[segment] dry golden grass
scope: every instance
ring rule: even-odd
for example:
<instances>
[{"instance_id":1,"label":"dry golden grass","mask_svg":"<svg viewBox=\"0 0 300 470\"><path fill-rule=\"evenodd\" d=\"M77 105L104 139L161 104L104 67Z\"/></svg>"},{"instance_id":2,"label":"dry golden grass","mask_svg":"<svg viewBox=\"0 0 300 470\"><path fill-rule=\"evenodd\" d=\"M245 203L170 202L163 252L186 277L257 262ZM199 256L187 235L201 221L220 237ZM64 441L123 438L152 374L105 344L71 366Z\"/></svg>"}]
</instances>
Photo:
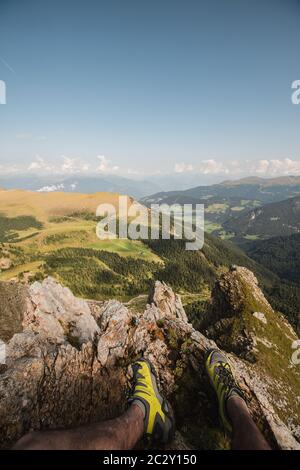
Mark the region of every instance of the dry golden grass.
<instances>
[{"instance_id":1,"label":"dry golden grass","mask_svg":"<svg viewBox=\"0 0 300 470\"><path fill-rule=\"evenodd\" d=\"M10 279L25 271L36 271L42 263L44 255L63 248L92 248L96 250L104 250L116 253L122 256L130 256L150 261L161 262L160 258L156 255L145 245L140 241L116 239L112 240L100 240L96 234L96 221L87 219L77 214L87 214L96 215L96 210L99 204L106 203L112 204L118 211L119 194L105 192L90 194L56 192L50 193L42 193L20 190L0 191L0 212L10 218L21 216L30 216L34 217L43 224L42 228L29 227L23 230L14 230L19 238L14 240L13 247L22 249L22 256L26 256L26 261L20 263L19 255L11 255L15 266L0 273L0 279ZM127 198L128 208L133 202L133 198Z\"/></svg>"},{"instance_id":2,"label":"dry golden grass","mask_svg":"<svg viewBox=\"0 0 300 470\"><path fill-rule=\"evenodd\" d=\"M51 193L43 193L19 190L9 190L7 191L0 191L0 212L10 217L25 215L32 215L42 222L47 222L50 216L63 216L78 212L89 212L95 214L99 204L108 203L118 207L118 202L119 194L113 193L102 192L90 194L55 192ZM132 199L128 197L128 205L132 204Z\"/></svg>"}]
</instances>

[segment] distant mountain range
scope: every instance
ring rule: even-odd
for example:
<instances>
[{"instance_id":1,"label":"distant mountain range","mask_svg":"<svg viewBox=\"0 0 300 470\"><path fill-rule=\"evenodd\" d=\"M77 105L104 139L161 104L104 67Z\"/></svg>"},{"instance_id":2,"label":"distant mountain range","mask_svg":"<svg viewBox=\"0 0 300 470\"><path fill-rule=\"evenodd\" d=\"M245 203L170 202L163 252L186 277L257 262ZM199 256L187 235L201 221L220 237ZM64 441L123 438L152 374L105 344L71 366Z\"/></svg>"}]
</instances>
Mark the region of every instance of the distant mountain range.
<instances>
[{"instance_id":1,"label":"distant mountain range","mask_svg":"<svg viewBox=\"0 0 300 470\"><path fill-rule=\"evenodd\" d=\"M100 192L115 192L128 195L138 199L143 197L160 191L179 190L184 190L197 185L204 178L200 175L194 174L162 174L148 175L144 177L140 175L129 177L111 174L67 175L54 175L15 174L0 177L0 187L7 189L21 189L34 191L51 192L57 191L87 193ZM213 178L205 175L205 181L210 182Z\"/></svg>"},{"instance_id":2,"label":"distant mountain range","mask_svg":"<svg viewBox=\"0 0 300 470\"><path fill-rule=\"evenodd\" d=\"M0 178L0 187L7 189L20 189L44 192L54 192L58 191L69 192L87 193L106 192L125 194L138 199L148 194L159 190L160 186L150 181L142 180L136 180L114 175L108 175L106 176L72 176L68 177L48 176L20 176L4 177Z\"/></svg>"},{"instance_id":3,"label":"distant mountain range","mask_svg":"<svg viewBox=\"0 0 300 470\"><path fill-rule=\"evenodd\" d=\"M0 177L0 187L7 189L20 189L45 192L53 192L57 191L87 193L102 192L115 192L129 195L137 199L141 199L147 205L152 202L181 203L203 203L207 204L222 203L229 203L229 207L238 207L242 201L242 207L245 209L254 207L252 201L263 204L280 200L300 194L300 177L291 176L268 179L253 177L245 178L233 181L226 181L215 184L202 186L196 185L205 177L198 174L172 174L166 175L162 174L150 175L146 177L136 176L131 178L117 175L106 174L90 175L28 175L13 175ZM204 180L208 182L213 178L206 175ZM223 219L227 217L226 211L222 210ZM251 200L250 207L246 203Z\"/></svg>"},{"instance_id":4,"label":"distant mountain range","mask_svg":"<svg viewBox=\"0 0 300 470\"><path fill-rule=\"evenodd\" d=\"M235 231L237 227L230 224L244 215L266 204L280 201L300 195L300 177L296 176L290 176L268 179L253 177L245 178L234 181L227 181L209 186L200 186L182 191L177 191L159 192L141 199L141 202L150 207L151 203L168 204L204 204L205 208L205 212L206 230L224 238L231 238L235 235L230 232ZM237 233L240 234L240 228Z\"/></svg>"},{"instance_id":5,"label":"distant mountain range","mask_svg":"<svg viewBox=\"0 0 300 470\"><path fill-rule=\"evenodd\" d=\"M278 201L300 194L300 176L288 176L269 179L254 177L245 178L233 181L225 181L221 183L208 186L198 186L190 189L177 191L159 192L144 198L143 202L147 203L156 202L164 202L169 204L176 203L196 203L229 202L237 202L243 199L257 200L261 203L266 203Z\"/></svg>"},{"instance_id":6,"label":"distant mountain range","mask_svg":"<svg viewBox=\"0 0 300 470\"><path fill-rule=\"evenodd\" d=\"M223 229L234 234L235 237L260 238L269 238L277 236L285 236L300 233L300 195L286 200L265 205L229 219L223 223Z\"/></svg>"}]
</instances>

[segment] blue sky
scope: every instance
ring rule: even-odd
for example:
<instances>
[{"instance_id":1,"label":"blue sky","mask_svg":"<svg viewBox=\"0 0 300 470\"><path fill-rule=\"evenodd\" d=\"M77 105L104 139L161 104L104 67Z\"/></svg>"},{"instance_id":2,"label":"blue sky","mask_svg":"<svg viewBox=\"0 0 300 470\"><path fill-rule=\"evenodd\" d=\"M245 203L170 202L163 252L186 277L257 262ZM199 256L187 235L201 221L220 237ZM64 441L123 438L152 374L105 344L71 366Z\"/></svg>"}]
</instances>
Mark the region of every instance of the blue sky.
<instances>
[{"instance_id":1,"label":"blue sky","mask_svg":"<svg viewBox=\"0 0 300 470\"><path fill-rule=\"evenodd\" d=\"M96 172L126 174L163 172L225 174L233 177L245 173L268 175L300 172L300 150L299 141L300 107L291 103L291 83L300 77L299 55L300 33L300 2L296 0L154 0L150 1L120 0L51 0L0 0L0 79L5 81L7 88L7 105L0 105L0 168L2 173L15 171L38 172Z\"/></svg>"}]
</instances>

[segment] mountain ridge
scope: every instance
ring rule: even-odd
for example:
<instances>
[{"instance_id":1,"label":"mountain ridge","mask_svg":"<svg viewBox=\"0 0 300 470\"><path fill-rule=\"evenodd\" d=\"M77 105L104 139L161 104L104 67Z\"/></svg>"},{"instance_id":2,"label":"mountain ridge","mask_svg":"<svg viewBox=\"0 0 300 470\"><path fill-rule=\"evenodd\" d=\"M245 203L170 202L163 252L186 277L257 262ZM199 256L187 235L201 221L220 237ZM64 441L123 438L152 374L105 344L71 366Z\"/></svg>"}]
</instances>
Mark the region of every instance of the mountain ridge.
<instances>
[{"instance_id":1,"label":"mountain ridge","mask_svg":"<svg viewBox=\"0 0 300 470\"><path fill-rule=\"evenodd\" d=\"M132 179L116 175L94 175L84 176L83 175L60 175L40 176L36 175L5 177L0 178L0 186L8 190L13 189L35 191L49 193L62 191L67 193L71 193L75 192L88 194L98 192L107 192L127 194L132 197L139 198L152 192L160 189L160 185L155 183L150 180L140 179Z\"/></svg>"},{"instance_id":2,"label":"mountain ridge","mask_svg":"<svg viewBox=\"0 0 300 470\"><path fill-rule=\"evenodd\" d=\"M71 291L49 278L40 283L36 282L26 288L26 300L23 305L23 331L15 333L7 343L7 362L0 370L0 447L9 448L19 437L30 429L37 429L69 427L114 417L125 409L127 396L130 391L132 373L130 365L137 356L143 355L151 360L159 378L159 384L174 408L177 424L177 435L170 448L224 449L230 446L219 426L208 380L204 370L204 358L206 350L216 344L198 331L188 321L180 299L165 283L156 282L145 311L134 312L115 299L104 302L87 301L75 298ZM261 319L264 314L274 330L274 347L284 362L289 360L290 351L285 349L277 338L278 334L284 336L284 344L292 343L297 337L291 328L283 323L272 309L265 310L266 302L251 272L237 266L234 271L228 271L226 289L218 291L217 300L231 305L231 314L238 321L246 315L253 316L251 336L260 346L255 364L247 359L241 359L244 350L228 353L237 378L245 393L252 416L273 447L285 449L300 449L300 436L295 425L300 413L294 400L297 389L293 382L282 382L280 368L266 360L269 356L269 346L265 336L268 330ZM256 319L254 307L240 289L250 277L251 281L250 287L252 298L260 298L261 317ZM296 378L299 371L294 367L289 373ZM212 315L208 325L218 324ZM235 307L241 300L243 304L242 310ZM230 301L233 288L235 293L234 302ZM239 330L242 335L244 326L240 325ZM290 414L291 401L294 412Z\"/></svg>"}]
</instances>

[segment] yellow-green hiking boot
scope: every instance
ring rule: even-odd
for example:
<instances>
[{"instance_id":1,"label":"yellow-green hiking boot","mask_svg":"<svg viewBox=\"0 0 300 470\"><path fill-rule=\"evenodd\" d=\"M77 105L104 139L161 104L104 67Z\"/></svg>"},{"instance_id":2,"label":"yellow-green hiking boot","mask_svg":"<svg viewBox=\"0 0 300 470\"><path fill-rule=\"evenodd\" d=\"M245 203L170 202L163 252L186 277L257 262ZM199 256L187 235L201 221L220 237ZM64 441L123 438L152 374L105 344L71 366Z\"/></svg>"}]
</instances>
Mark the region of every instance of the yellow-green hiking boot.
<instances>
[{"instance_id":1,"label":"yellow-green hiking boot","mask_svg":"<svg viewBox=\"0 0 300 470\"><path fill-rule=\"evenodd\" d=\"M150 438L155 442L166 443L170 441L174 434L174 423L173 414L170 405L162 397L158 390L155 371L149 360L143 359L139 360L132 365L135 383L133 393L128 402L138 405L142 409L145 414L144 422L145 424L145 435Z\"/></svg>"},{"instance_id":2,"label":"yellow-green hiking boot","mask_svg":"<svg viewBox=\"0 0 300 470\"><path fill-rule=\"evenodd\" d=\"M210 379L210 381L216 393L219 405L219 412L220 418L225 429L230 433L232 433L232 426L227 411L226 405L229 398L235 394L244 399L243 393L236 381L233 374L231 367L227 358L219 349L209 349L206 354L205 364L207 373Z\"/></svg>"}]
</instances>

